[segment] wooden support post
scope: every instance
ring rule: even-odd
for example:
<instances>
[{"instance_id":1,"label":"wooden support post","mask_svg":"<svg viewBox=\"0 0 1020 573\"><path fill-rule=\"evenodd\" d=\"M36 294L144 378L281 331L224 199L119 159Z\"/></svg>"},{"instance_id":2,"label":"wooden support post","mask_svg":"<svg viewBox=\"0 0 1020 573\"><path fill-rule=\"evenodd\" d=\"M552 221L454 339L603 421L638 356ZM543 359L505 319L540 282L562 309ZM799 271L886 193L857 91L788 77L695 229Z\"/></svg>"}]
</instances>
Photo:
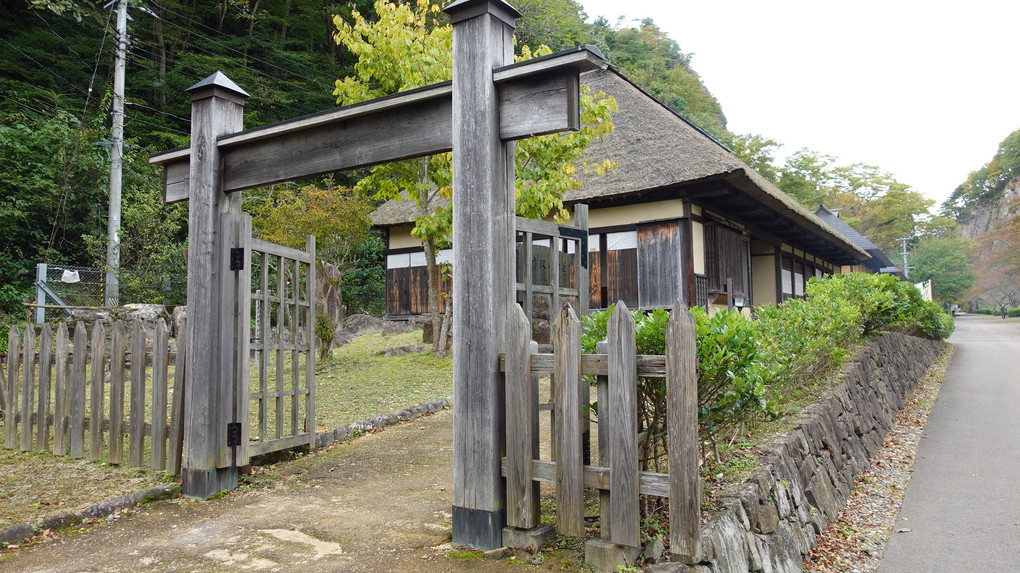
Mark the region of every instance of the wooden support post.
<instances>
[{"instance_id":1,"label":"wooden support post","mask_svg":"<svg viewBox=\"0 0 1020 573\"><path fill-rule=\"evenodd\" d=\"M672 309L666 330L666 373L668 450L670 485L670 549L675 561L692 563L698 551L700 528L701 483L699 473L698 446L698 424L696 325L685 303L678 299Z\"/></svg>"},{"instance_id":2,"label":"wooden support post","mask_svg":"<svg viewBox=\"0 0 1020 573\"><path fill-rule=\"evenodd\" d=\"M453 187L456 198L453 205L454 281L454 378L454 471L453 544L494 550L502 545L502 529L506 523L506 495L500 465L505 436L504 389L499 371L498 342L514 292L514 179L513 144L500 140L499 90L493 80L493 69L513 63L513 32L519 12L502 0L457 0L445 8L453 27Z\"/></svg>"},{"instance_id":3,"label":"wooden support post","mask_svg":"<svg viewBox=\"0 0 1020 573\"><path fill-rule=\"evenodd\" d=\"M192 100L191 144L189 170L189 219L187 357L182 483L184 496L203 499L237 486L237 470L227 448L227 423L233 421L234 361L233 274L230 270L230 251L241 212L241 195L223 193L221 151L217 144L217 137L242 130L243 106L247 94L221 73L217 72L188 89Z\"/></svg>"}]
</instances>

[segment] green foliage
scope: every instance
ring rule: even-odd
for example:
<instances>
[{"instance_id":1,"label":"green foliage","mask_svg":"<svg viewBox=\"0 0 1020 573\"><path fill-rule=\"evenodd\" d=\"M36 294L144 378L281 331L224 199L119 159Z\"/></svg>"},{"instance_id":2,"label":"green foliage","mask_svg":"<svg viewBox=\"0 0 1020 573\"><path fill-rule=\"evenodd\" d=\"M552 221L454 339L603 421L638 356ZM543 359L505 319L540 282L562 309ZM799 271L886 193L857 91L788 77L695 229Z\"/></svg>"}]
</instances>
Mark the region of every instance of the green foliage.
<instances>
[{"instance_id":1,"label":"green foliage","mask_svg":"<svg viewBox=\"0 0 1020 573\"><path fill-rule=\"evenodd\" d=\"M1000 143L997 151L992 160L981 168L969 174L967 180L957 187L943 205L943 212L948 216L964 221L969 217L974 206L1001 196L1008 183L1020 175L1020 128L1010 134Z\"/></svg>"},{"instance_id":2,"label":"green foliage","mask_svg":"<svg viewBox=\"0 0 1020 573\"><path fill-rule=\"evenodd\" d=\"M650 19L644 19L638 27L613 29L604 18L595 21L590 32L605 43L607 59L632 80L668 106L716 138L722 140L725 136L725 117L718 102L703 84L699 76L691 66L691 55L682 52L678 43L669 37Z\"/></svg>"},{"instance_id":3,"label":"green foliage","mask_svg":"<svg viewBox=\"0 0 1020 573\"><path fill-rule=\"evenodd\" d=\"M359 245L355 261L347 269L342 278L343 298L349 314L369 314L380 318L385 312L385 267L384 260L385 240L379 231L371 231Z\"/></svg>"},{"instance_id":4,"label":"green foliage","mask_svg":"<svg viewBox=\"0 0 1020 573\"><path fill-rule=\"evenodd\" d=\"M1007 312L1007 316L1010 317L1020 317L1020 308L1012 308L1014 309L1009 309Z\"/></svg>"},{"instance_id":5,"label":"green foliage","mask_svg":"<svg viewBox=\"0 0 1020 573\"><path fill-rule=\"evenodd\" d=\"M977 275L971 268L968 255L973 246L970 240L959 237L949 237L945 238L935 238L923 241L914 248L911 263L915 267L911 274L911 279L920 282L932 280L935 299L941 302L957 302L963 300L965 293L974 285Z\"/></svg>"},{"instance_id":6,"label":"green foliage","mask_svg":"<svg viewBox=\"0 0 1020 573\"><path fill-rule=\"evenodd\" d=\"M711 436L742 421L762 416L771 417L777 414L774 400L770 399L766 383L771 374L759 355L760 345L754 323L738 310L722 310L710 316L699 306L690 311L696 320L697 328L699 422L704 433Z\"/></svg>"},{"instance_id":7,"label":"green foliage","mask_svg":"<svg viewBox=\"0 0 1020 573\"><path fill-rule=\"evenodd\" d=\"M337 325L323 312L317 312L316 316L315 335L321 343L319 350L319 359L324 360L332 355L332 343L334 339Z\"/></svg>"},{"instance_id":8,"label":"green foliage","mask_svg":"<svg viewBox=\"0 0 1020 573\"><path fill-rule=\"evenodd\" d=\"M919 310L915 319L917 333L930 339L937 340L943 340L949 337L955 331L955 322L952 316L944 312L941 306L933 302L925 301Z\"/></svg>"}]
</instances>

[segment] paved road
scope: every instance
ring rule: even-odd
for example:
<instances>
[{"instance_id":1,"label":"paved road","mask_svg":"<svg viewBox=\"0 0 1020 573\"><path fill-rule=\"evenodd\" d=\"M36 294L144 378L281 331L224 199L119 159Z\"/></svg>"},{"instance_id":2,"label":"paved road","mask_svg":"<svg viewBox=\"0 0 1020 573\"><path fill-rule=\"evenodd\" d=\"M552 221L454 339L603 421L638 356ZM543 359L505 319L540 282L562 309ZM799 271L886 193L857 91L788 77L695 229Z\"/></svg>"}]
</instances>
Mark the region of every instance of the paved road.
<instances>
[{"instance_id":1,"label":"paved road","mask_svg":"<svg viewBox=\"0 0 1020 573\"><path fill-rule=\"evenodd\" d=\"M908 532L892 533L879 569L880 573L1020 572L1020 370L1020 320L967 315L957 319L957 329L950 341L958 346L939 397L931 413L917 455L915 468L896 525L897 530L910 528Z\"/></svg>"}]
</instances>

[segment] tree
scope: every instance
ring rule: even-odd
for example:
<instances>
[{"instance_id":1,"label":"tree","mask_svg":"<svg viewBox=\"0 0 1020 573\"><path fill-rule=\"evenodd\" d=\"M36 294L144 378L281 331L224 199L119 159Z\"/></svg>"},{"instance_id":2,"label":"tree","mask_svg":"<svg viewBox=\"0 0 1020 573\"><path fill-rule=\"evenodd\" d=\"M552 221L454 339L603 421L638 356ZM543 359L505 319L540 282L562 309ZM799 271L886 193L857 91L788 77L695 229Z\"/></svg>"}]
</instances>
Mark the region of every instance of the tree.
<instances>
[{"instance_id":1,"label":"tree","mask_svg":"<svg viewBox=\"0 0 1020 573\"><path fill-rule=\"evenodd\" d=\"M727 142L734 155L768 180L775 184L779 182L780 174L775 162L776 151L783 145L776 141L758 134L748 135L733 135Z\"/></svg>"},{"instance_id":2,"label":"tree","mask_svg":"<svg viewBox=\"0 0 1020 573\"><path fill-rule=\"evenodd\" d=\"M700 77L691 66L691 55L682 52L678 43L661 30L651 19L644 19L637 28L608 29L608 22L601 18L593 24L590 33L605 42L608 48L607 57L632 80L665 104L717 139L726 139L726 120L718 102L701 81Z\"/></svg>"},{"instance_id":3,"label":"tree","mask_svg":"<svg viewBox=\"0 0 1020 573\"><path fill-rule=\"evenodd\" d=\"M416 4L395 4L387 0L379 0L374 4L379 21L370 22L356 10L352 12L352 24L335 16L336 41L358 57L354 74L336 82L337 102L344 105L449 80L452 74L452 28L442 23L440 9L426 0L417 0ZM615 109L615 100L601 93L593 95L581 89L581 129L576 132L522 140L515 145L517 214L538 219L552 213L563 219L570 217L563 208L562 193L581 185L573 176L581 169L601 173L616 167L610 160L594 166L580 163L581 153L591 142L612 130L611 114ZM376 166L355 188L378 199L415 201L417 211L412 235L421 240L425 249L433 332L440 332L437 251L448 244L452 225L452 203L453 197L450 153ZM521 59L548 54L552 51L544 46L534 52L526 46L521 46ZM434 351L440 351L440 336L434 336Z\"/></svg>"},{"instance_id":4,"label":"tree","mask_svg":"<svg viewBox=\"0 0 1020 573\"><path fill-rule=\"evenodd\" d=\"M321 309L316 309L317 316L321 313L334 328L343 318L341 288L344 272L356 259L359 248L370 227L369 213L371 208L367 199L346 188L337 185L328 177L321 186L309 185L296 190L287 186L274 189L269 199L256 209L253 223L265 240L293 248L304 249L307 235L315 235L316 244L318 300Z\"/></svg>"},{"instance_id":5,"label":"tree","mask_svg":"<svg viewBox=\"0 0 1020 573\"><path fill-rule=\"evenodd\" d=\"M914 268L911 272L911 280L922 281L932 280L934 298L938 301L946 303L956 303L962 301L965 294L975 282L976 275L970 266L968 253L974 248L970 240L959 237L949 237L947 238L934 238L922 241L914 248L911 261Z\"/></svg>"}]
</instances>

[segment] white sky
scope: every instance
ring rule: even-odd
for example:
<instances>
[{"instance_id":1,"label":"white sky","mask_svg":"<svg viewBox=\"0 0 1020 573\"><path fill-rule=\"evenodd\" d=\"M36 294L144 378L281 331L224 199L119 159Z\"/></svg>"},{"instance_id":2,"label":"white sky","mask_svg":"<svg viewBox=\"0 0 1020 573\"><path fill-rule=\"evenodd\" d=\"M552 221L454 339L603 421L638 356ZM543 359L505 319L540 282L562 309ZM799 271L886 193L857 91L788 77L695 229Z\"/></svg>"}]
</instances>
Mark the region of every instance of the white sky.
<instances>
[{"instance_id":1,"label":"white sky","mask_svg":"<svg viewBox=\"0 0 1020 573\"><path fill-rule=\"evenodd\" d=\"M760 134L782 143L781 157L805 147L838 157L838 164L864 163L877 166L940 204L961 182L993 157L999 142L1020 126L1020 0L856 0L852 2L819 0L579 0L590 20L603 15L614 25L621 14L627 23L649 17L676 42L684 53L693 53L692 66L722 106L731 132Z\"/></svg>"}]
</instances>

